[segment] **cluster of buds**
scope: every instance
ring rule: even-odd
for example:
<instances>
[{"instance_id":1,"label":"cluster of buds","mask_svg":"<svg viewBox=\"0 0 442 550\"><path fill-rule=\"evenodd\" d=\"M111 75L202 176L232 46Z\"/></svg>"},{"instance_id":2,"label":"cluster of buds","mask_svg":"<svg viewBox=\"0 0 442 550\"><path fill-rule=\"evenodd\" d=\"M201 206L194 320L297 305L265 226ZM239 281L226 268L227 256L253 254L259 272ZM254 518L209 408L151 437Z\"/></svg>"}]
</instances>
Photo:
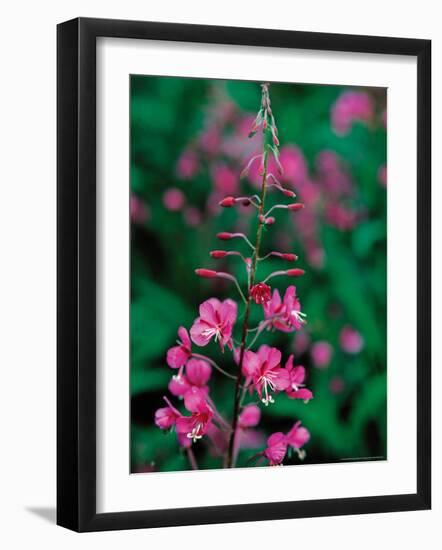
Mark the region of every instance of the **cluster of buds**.
<instances>
[{"instance_id":1,"label":"cluster of buds","mask_svg":"<svg viewBox=\"0 0 442 550\"><path fill-rule=\"evenodd\" d=\"M261 281L257 280L260 263L272 257L291 263L298 260L298 256L291 252L272 251L261 257L263 228L276 222L275 216L269 216L274 210L300 211L305 206L301 203L276 204L265 212L266 193L268 189L275 189L291 200L297 196L293 191L282 186L275 175L268 170L268 158L272 155L279 174L283 171L279 158L279 138L270 100L268 84L262 84L261 106L250 132L250 138L262 129L263 151L252 157L241 175L246 175L253 163L259 160L262 182L260 195L235 197L230 195L219 201L222 208L231 208L237 205L252 206L257 209L255 237L250 239L243 232L221 232L216 235L219 240L227 242L240 239L248 246L251 255L247 257L237 250L212 250L209 255L216 261L237 255L244 262L247 276L247 288L242 288L236 276L228 272L207 268L195 269L196 276L206 279L223 279L233 282L244 306L238 340L233 337L238 319L238 304L232 299L221 301L214 297L200 304L199 313L188 333L184 327L180 327L178 344L169 350L167 356L168 366L179 371L172 378L169 389L174 396L184 401L184 406L190 416L183 414L166 398L167 407L157 411L156 422L159 429L176 429L179 444L186 448L192 468L196 463L191 446L206 435L215 447L214 452L221 456L225 467L234 467L240 448L240 434L244 428L258 425L261 414L254 403L244 404L247 396L257 395L261 403L267 406L275 402L275 395L282 392L290 399L299 399L307 403L314 395L304 385L306 373L302 365L293 366L293 356L289 356L283 368L281 352L264 344L254 351L255 344L265 330L278 330L286 333L300 330L306 321L294 286L288 286L282 299L278 290L270 288L268 281L276 277L301 277L305 272L300 267L274 271ZM256 455L267 460L270 465L281 464L289 448L296 449L299 457L303 458L305 454L301 448L309 439L309 432L297 422L287 435L277 432L269 438L267 448ZM234 381L234 409L230 420L226 420L219 412L210 395L209 380L213 369ZM207 346L212 342L216 342L224 353L226 347L232 354L232 365L237 371L226 371L211 358L193 350L193 344L199 347ZM262 307L262 321L255 327L249 327L251 307ZM253 423L245 422L253 411Z\"/></svg>"}]
</instances>

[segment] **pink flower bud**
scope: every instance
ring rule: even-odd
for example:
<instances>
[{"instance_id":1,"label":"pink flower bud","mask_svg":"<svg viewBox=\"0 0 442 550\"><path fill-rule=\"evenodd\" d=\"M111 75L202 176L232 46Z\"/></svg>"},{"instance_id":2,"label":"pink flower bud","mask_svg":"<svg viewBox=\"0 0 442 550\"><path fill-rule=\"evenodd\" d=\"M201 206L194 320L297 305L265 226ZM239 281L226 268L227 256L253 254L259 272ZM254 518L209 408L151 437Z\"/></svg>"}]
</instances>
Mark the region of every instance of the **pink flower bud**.
<instances>
[{"instance_id":1,"label":"pink flower bud","mask_svg":"<svg viewBox=\"0 0 442 550\"><path fill-rule=\"evenodd\" d=\"M287 261L296 261L298 258L298 256L294 254L290 253L282 253L281 256L281 258Z\"/></svg>"},{"instance_id":2,"label":"pink flower bud","mask_svg":"<svg viewBox=\"0 0 442 550\"><path fill-rule=\"evenodd\" d=\"M271 216L266 218L264 223L266 224L264 225L273 225L275 222L276 221L274 217Z\"/></svg>"},{"instance_id":3,"label":"pink flower bud","mask_svg":"<svg viewBox=\"0 0 442 550\"><path fill-rule=\"evenodd\" d=\"M303 269L295 268L286 271L286 275L290 276L291 277L299 277L305 274L305 272Z\"/></svg>"},{"instance_id":4,"label":"pink flower bud","mask_svg":"<svg viewBox=\"0 0 442 550\"><path fill-rule=\"evenodd\" d=\"M221 250L215 250L210 252L210 256L215 259L219 259L223 258L229 254L225 251Z\"/></svg>"},{"instance_id":5,"label":"pink flower bud","mask_svg":"<svg viewBox=\"0 0 442 550\"><path fill-rule=\"evenodd\" d=\"M231 196L228 196L223 199L223 200L219 202L219 205L223 207L230 207L234 206L236 202L235 198Z\"/></svg>"},{"instance_id":6,"label":"pink flower bud","mask_svg":"<svg viewBox=\"0 0 442 550\"><path fill-rule=\"evenodd\" d=\"M291 211L298 211L304 208L304 204L302 203L293 203L291 204L290 204L286 207Z\"/></svg>"},{"instance_id":7,"label":"pink flower bud","mask_svg":"<svg viewBox=\"0 0 442 550\"><path fill-rule=\"evenodd\" d=\"M290 198L292 198L296 196L296 194L292 191L288 189L284 188L280 187L282 188L280 188L284 195Z\"/></svg>"},{"instance_id":8,"label":"pink flower bud","mask_svg":"<svg viewBox=\"0 0 442 550\"><path fill-rule=\"evenodd\" d=\"M217 234L217 238L221 240L229 240L233 238L233 234L228 232L221 232Z\"/></svg>"},{"instance_id":9,"label":"pink flower bud","mask_svg":"<svg viewBox=\"0 0 442 550\"><path fill-rule=\"evenodd\" d=\"M195 272L199 277L208 278L212 278L217 277L217 272L213 270L201 268L197 269L196 268Z\"/></svg>"}]
</instances>

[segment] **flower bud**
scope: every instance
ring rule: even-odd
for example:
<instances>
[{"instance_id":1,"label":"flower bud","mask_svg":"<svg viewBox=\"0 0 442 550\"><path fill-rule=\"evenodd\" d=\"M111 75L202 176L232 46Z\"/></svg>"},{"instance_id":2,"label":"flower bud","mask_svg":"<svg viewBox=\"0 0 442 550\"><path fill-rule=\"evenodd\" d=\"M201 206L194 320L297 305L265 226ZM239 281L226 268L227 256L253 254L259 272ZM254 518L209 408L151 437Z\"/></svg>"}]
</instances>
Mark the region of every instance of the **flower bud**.
<instances>
[{"instance_id":1,"label":"flower bud","mask_svg":"<svg viewBox=\"0 0 442 550\"><path fill-rule=\"evenodd\" d=\"M305 272L303 269L295 268L286 271L286 275L290 276L291 277L299 277L305 274Z\"/></svg>"},{"instance_id":2,"label":"flower bud","mask_svg":"<svg viewBox=\"0 0 442 550\"><path fill-rule=\"evenodd\" d=\"M270 216L266 218L264 222L266 226L267 225L273 225L275 222L276 221L274 217Z\"/></svg>"},{"instance_id":3,"label":"flower bud","mask_svg":"<svg viewBox=\"0 0 442 550\"><path fill-rule=\"evenodd\" d=\"M228 255L227 251L219 250L215 250L210 252L210 256L215 259L219 259L223 258Z\"/></svg>"},{"instance_id":4,"label":"flower bud","mask_svg":"<svg viewBox=\"0 0 442 550\"><path fill-rule=\"evenodd\" d=\"M297 260L298 258L298 256L292 253L282 253L281 256L281 258L287 261L288 261L292 262Z\"/></svg>"},{"instance_id":5,"label":"flower bud","mask_svg":"<svg viewBox=\"0 0 442 550\"><path fill-rule=\"evenodd\" d=\"M231 196L228 196L219 202L219 204L220 206L225 207L230 207L234 206L236 202L235 198Z\"/></svg>"},{"instance_id":6,"label":"flower bud","mask_svg":"<svg viewBox=\"0 0 442 550\"><path fill-rule=\"evenodd\" d=\"M294 198L296 195L292 190L284 188L280 187L282 188L280 188L284 195L290 198Z\"/></svg>"},{"instance_id":7,"label":"flower bud","mask_svg":"<svg viewBox=\"0 0 442 550\"><path fill-rule=\"evenodd\" d=\"M302 203L293 203L291 204L290 204L286 207L291 211L298 211L304 208L304 204Z\"/></svg>"},{"instance_id":8,"label":"flower bud","mask_svg":"<svg viewBox=\"0 0 442 550\"><path fill-rule=\"evenodd\" d=\"M226 232L221 232L217 234L217 238L221 240L229 240L233 238L233 237L232 233Z\"/></svg>"},{"instance_id":9,"label":"flower bud","mask_svg":"<svg viewBox=\"0 0 442 550\"><path fill-rule=\"evenodd\" d=\"M254 300L256 304L264 304L268 302L271 298L271 288L266 284L261 282L254 285L250 288L250 297Z\"/></svg>"},{"instance_id":10,"label":"flower bud","mask_svg":"<svg viewBox=\"0 0 442 550\"><path fill-rule=\"evenodd\" d=\"M200 269L196 269L195 272L199 277L208 278L212 278L217 277L217 273L216 271L202 268L198 268Z\"/></svg>"}]
</instances>

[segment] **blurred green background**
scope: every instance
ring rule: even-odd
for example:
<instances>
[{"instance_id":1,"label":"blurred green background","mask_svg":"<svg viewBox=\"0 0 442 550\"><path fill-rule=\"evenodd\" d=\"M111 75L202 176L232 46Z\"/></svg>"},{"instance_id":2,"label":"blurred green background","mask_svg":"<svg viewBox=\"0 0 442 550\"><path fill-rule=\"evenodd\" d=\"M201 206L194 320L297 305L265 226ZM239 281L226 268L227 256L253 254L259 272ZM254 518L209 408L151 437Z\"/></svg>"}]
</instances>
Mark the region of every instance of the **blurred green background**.
<instances>
[{"instance_id":1,"label":"blurred green background","mask_svg":"<svg viewBox=\"0 0 442 550\"><path fill-rule=\"evenodd\" d=\"M248 449L240 452L239 467L258 449L270 433L289 430L298 418L311 432L305 463L318 463L370 457L386 459L386 89L271 83L270 92L281 144L281 159L285 168L283 183L294 190L307 207L299 214L276 211L277 222L264 233L264 251L295 252L300 258L296 265L308 273L295 284L309 322L299 334L265 333L261 341L278 346L285 358L295 352L295 364L303 364L308 371L307 385L314 393L314 399L307 404L278 394L276 403L266 408ZM246 137L260 104L260 83L132 75L130 83L131 181L131 472L183 470L189 468L185 455L180 451L174 433L164 433L154 425L155 410L163 406L168 383L174 371L165 364L166 350L175 343L178 326L191 327L200 302L212 296L236 298L233 288L218 280L202 280L194 275L195 267L218 268L235 273L243 284L246 277L239 259L211 260L208 251L227 247L215 238L217 231L250 231L255 221L248 208L222 209L216 205L224 195L257 193L254 178L239 180L239 174L252 153L259 152L259 136L250 140ZM219 410L230 420L234 384L216 372L212 374L211 394ZM193 447L201 468L219 468L221 464L200 441ZM230 353L221 354L214 343L203 349L229 371L234 371ZM272 258L260 267L258 281L275 269L287 269L287 264ZM278 277L273 284L283 292L290 281ZM287 200L275 191L269 195L269 204ZM235 241L230 247L247 254L246 244ZM251 316L259 322L261 308L255 305Z\"/></svg>"}]
</instances>

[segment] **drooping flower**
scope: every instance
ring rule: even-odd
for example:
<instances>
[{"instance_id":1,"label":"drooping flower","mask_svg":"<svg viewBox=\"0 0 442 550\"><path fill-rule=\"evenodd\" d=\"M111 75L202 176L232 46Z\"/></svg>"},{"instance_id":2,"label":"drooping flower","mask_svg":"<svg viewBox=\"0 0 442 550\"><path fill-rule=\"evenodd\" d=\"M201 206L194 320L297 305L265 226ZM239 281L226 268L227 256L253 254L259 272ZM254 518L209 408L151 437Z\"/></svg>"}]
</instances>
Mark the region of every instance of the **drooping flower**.
<instances>
[{"instance_id":1,"label":"drooping flower","mask_svg":"<svg viewBox=\"0 0 442 550\"><path fill-rule=\"evenodd\" d=\"M268 302L271 298L271 288L266 284L261 282L254 285L250 288L250 295L256 304L264 304Z\"/></svg>"},{"instance_id":2,"label":"drooping flower","mask_svg":"<svg viewBox=\"0 0 442 550\"><path fill-rule=\"evenodd\" d=\"M266 345L262 345L256 353L249 350L245 352L242 367L242 372L246 379L246 385L249 385L256 390L261 400L266 406L270 403L274 403L274 399L270 392L283 391L289 387L290 382L289 373L280 366L281 358L281 352L276 348L271 348Z\"/></svg>"},{"instance_id":3,"label":"drooping flower","mask_svg":"<svg viewBox=\"0 0 442 550\"><path fill-rule=\"evenodd\" d=\"M313 344L311 348L311 355L312 361L315 367L320 368L324 368L328 367L332 357L333 353L333 349L331 345L326 341L318 341Z\"/></svg>"},{"instance_id":4,"label":"drooping flower","mask_svg":"<svg viewBox=\"0 0 442 550\"><path fill-rule=\"evenodd\" d=\"M291 446L297 453L300 459L305 458L305 451L300 449L309 441L310 437L310 433L305 427L301 426L301 421L297 421L294 425L292 429L287 433L286 438L287 444Z\"/></svg>"},{"instance_id":5,"label":"drooping flower","mask_svg":"<svg viewBox=\"0 0 442 550\"><path fill-rule=\"evenodd\" d=\"M289 372L290 384L286 390L286 394L293 399L301 399L306 402L313 398L313 394L310 390L306 388L304 383L306 375L306 372L304 367L300 365L296 366L293 365L293 355L290 355L285 365L285 369Z\"/></svg>"},{"instance_id":6,"label":"drooping flower","mask_svg":"<svg viewBox=\"0 0 442 550\"><path fill-rule=\"evenodd\" d=\"M350 354L358 354L363 348L364 344L364 340L360 333L357 330L350 326L345 326L341 331L339 337L340 344L342 349L346 352Z\"/></svg>"},{"instance_id":7,"label":"drooping flower","mask_svg":"<svg viewBox=\"0 0 442 550\"><path fill-rule=\"evenodd\" d=\"M192 358L187 363L185 368L185 372L187 379L191 385L200 388L206 386L210 378L212 370L211 366L204 360L200 359Z\"/></svg>"},{"instance_id":8,"label":"drooping flower","mask_svg":"<svg viewBox=\"0 0 442 550\"><path fill-rule=\"evenodd\" d=\"M169 349L167 353L167 364L172 368L179 368L184 365L191 355L191 341L188 332L185 328L181 326L178 330L179 344Z\"/></svg>"},{"instance_id":9,"label":"drooping flower","mask_svg":"<svg viewBox=\"0 0 442 550\"><path fill-rule=\"evenodd\" d=\"M185 375L179 372L177 375L173 375L168 385L168 390L169 388L170 393L176 397L183 397L191 388L191 386L187 379Z\"/></svg>"},{"instance_id":10,"label":"drooping flower","mask_svg":"<svg viewBox=\"0 0 442 550\"><path fill-rule=\"evenodd\" d=\"M194 442L202 438L210 426L213 418L213 411L207 402L204 392L193 386L184 396L184 406L191 414L191 416L180 416L176 421L176 429L178 434L184 434Z\"/></svg>"},{"instance_id":11,"label":"drooping flower","mask_svg":"<svg viewBox=\"0 0 442 550\"><path fill-rule=\"evenodd\" d=\"M265 318L269 321L269 326L277 329L283 332L292 332L296 330L300 330L302 326L305 322L303 318L305 316L302 312L300 303L296 293L296 288L291 285L286 290L283 301L278 290L274 289L271 300L263 305Z\"/></svg>"},{"instance_id":12,"label":"drooping flower","mask_svg":"<svg viewBox=\"0 0 442 550\"><path fill-rule=\"evenodd\" d=\"M286 436L281 432L276 432L269 437L267 441L267 446L263 453L268 460L270 466L275 466L281 464L286 454L288 442Z\"/></svg>"},{"instance_id":13,"label":"drooping flower","mask_svg":"<svg viewBox=\"0 0 442 550\"><path fill-rule=\"evenodd\" d=\"M158 409L155 413L155 423L160 429L164 430L169 429L175 425L176 421L181 415L179 411L174 407L166 397L164 397L165 402L166 400L167 407L162 408Z\"/></svg>"},{"instance_id":14,"label":"drooping flower","mask_svg":"<svg viewBox=\"0 0 442 550\"><path fill-rule=\"evenodd\" d=\"M215 298L212 298L202 303L199 308L200 317L195 320L190 330L190 334L193 342L199 346L206 346L213 337L218 342L223 351L225 344L231 349L232 346L231 339L233 327L237 317L237 305L233 300L227 299L222 302Z\"/></svg>"}]
</instances>

